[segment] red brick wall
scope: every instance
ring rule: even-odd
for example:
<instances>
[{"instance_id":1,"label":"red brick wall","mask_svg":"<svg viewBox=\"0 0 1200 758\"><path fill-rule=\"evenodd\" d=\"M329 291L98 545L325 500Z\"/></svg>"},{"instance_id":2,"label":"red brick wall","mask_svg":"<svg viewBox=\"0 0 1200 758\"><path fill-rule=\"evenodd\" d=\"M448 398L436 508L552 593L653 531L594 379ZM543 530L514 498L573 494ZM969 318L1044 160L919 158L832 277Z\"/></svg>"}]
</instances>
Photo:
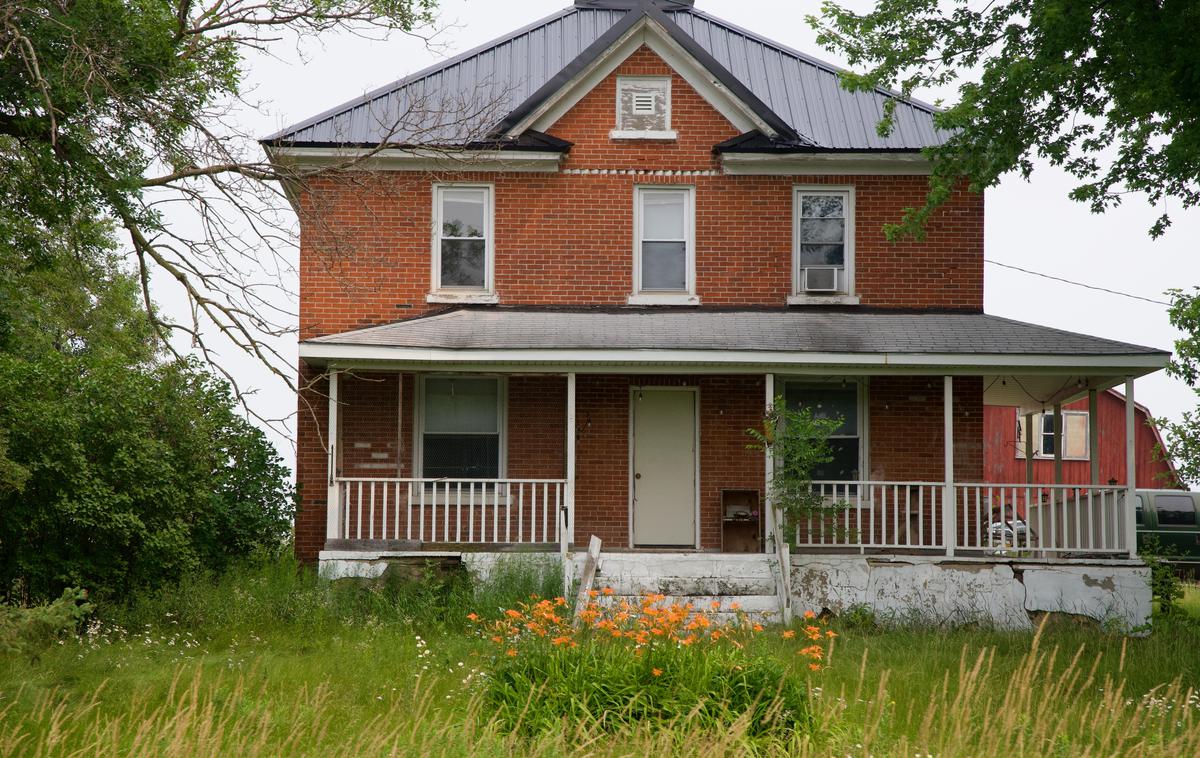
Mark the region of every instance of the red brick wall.
<instances>
[{"instance_id":1,"label":"red brick wall","mask_svg":"<svg viewBox=\"0 0 1200 758\"><path fill-rule=\"evenodd\" d=\"M943 378L939 376L916 376L912 377L871 377L869 385L869 401L870 479L889 481L942 481L944 466ZM954 429L955 479L961 482L981 482L983 475L983 390L981 377L954 377Z\"/></svg>"}]
</instances>

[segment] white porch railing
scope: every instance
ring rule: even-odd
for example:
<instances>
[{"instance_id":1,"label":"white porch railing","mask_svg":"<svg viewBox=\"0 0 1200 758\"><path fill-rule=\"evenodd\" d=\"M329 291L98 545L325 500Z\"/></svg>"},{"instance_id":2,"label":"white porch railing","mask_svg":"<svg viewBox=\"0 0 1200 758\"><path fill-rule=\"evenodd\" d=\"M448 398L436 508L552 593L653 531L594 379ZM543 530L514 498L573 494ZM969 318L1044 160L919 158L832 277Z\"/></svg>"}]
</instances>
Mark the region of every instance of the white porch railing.
<instances>
[{"instance_id":1,"label":"white porch railing","mask_svg":"<svg viewBox=\"0 0 1200 758\"><path fill-rule=\"evenodd\" d=\"M827 510L809 516L796 526L796 545L800 548L832 548L834 552L850 549L860 552L890 550L992 556L1025 554L1045 558L1079 555L1128 555L1130 545L1125 510L1125 489L1111 486L1007 484L952 484L950 504L946 502L947 486L942 482L917 482L825 481L812 484L822 497Z\"/></svg>"},{"instance_id":2,"label":"white porch railing","mask_svg":"<svg viewBox=\"0 0 1200 758\"><path fill-rule=\"evenodd\" d=\"M338 495L337 538L349 540L413 540L425 543L469 544L543 544L559 542L566 480L492 479L404 479L340 478L335 481Z\"/></svg>"}]
</instances>

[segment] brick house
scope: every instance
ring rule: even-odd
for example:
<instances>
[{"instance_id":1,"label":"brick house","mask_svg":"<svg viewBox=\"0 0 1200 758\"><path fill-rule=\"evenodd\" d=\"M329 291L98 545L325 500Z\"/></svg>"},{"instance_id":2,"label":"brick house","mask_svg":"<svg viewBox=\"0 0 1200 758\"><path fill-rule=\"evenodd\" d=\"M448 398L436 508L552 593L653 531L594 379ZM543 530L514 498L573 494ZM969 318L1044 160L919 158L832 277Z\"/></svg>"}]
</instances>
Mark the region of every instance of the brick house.
<instances>
[{"instance_id":1,"label":"brick house","mask_svg":"<svg viewBox=\"0 0 1200 758\"><path fill-rule=\"evenodd\" d=\"M1121 612L1134 621L1144 609L1119 491L1102 487L1046 495L1045 518L1071 520L1024 545L1022 569L995 551L997 490L983 481L983 404L1028 405L1030 393L1066 402L1160 369L1168 356L1160 351L988 316L983 313L984 197L960 187L940 210L923 241L887 242L881 228L925 197L929 167L920 150L941 140L930 106L883 92L852 94L838 87L838 69L697 10L690 0L579 0L570 8L264 139L270 160L314 172L288 189L301 220L300 378L297 474L304 500L296 521L296 555L330 573L377 573L388 560L437 552L473 561L515 549L562 553L568 566L593 534L603 541L607 580L751 575L775 565L780 602L837 608L860 601L888 607L870 588L895 572L935 570L933 605L960 616L982 613L1008 626L1028 625L1026 591L997 610L989 596L1015 592L1013 576L1070 582L1061 560L1086 558L1130 588ZM793 556L785 557L765 498L773 460L746 445L774 397L844 420L818 487L843 506L823 522L798 525ZM832 570L858 575L841 594L803 595ZM875 128L887 100L896 100L897 128L885 138ZM975 560L987 571L958 569Z\"/></svg>"}]
</instances>

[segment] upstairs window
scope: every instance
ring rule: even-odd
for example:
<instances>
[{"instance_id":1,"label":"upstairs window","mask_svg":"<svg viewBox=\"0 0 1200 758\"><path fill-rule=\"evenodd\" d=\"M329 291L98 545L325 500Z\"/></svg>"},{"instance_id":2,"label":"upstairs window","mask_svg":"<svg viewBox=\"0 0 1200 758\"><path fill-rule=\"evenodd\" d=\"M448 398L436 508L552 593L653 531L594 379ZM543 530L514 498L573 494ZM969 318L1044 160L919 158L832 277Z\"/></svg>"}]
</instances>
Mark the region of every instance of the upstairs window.
<instances>
[{"instance_id":1,"label":"upstairs window","mask_svg":"<svg viewBox=\"0 0 1200 758\"><path fill-rule=\"evenodd\" d=\"M635 208L634 294L629 301L635 304L695 303L694 226L694 212L693 191L691 187L642 187L636 189Z\"/></svg>"},{"instance_id":2,"label":"upstairs window","mask_svg":"<svg viewBox=\"0 0 1200 758\"><path fill-rule=\"evenodd\" d=\"M833 296L850 296L853 292L853 191L849 188L799 188L795 189L794 204L795 235L793 256L794 294L800 300L816 300Z\"/></svg>"},{"instance_id":3,"label":"upstairs window","mask_svg":"<svg viewBox=\"0 0 1200 758\"><path fill-rule=\"evenodd\" d=\"M615 139L674 139L677 135L671 128L671 82L669 77L618 77L617 84L616 124L610 136Z\"/></svg>"},{"instance_id":4,"label":"upstairs window","mask_svg":"<svg viewBox=\"0 0 1200 758\"><path fill-rule=\"evenodd\" d=\"M435 234L433 275L435 293L486 293L492 291L492 188L485 185L438 185L435 189Z\"/></svg>"}]
</instances>

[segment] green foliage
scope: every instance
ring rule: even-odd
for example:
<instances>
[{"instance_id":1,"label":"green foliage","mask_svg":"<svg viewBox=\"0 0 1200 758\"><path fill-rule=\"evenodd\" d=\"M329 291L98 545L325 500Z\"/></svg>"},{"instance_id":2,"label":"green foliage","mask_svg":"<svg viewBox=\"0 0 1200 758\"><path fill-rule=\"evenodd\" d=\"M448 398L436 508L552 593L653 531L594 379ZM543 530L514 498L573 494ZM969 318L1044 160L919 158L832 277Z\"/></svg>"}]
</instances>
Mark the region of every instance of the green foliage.
<instances>
[{"instance_id":1,"label":"green foliage","mask_svg":"<svg viewBox=\"0 0 1200 758\"><path fill-rule=\"evenodd\" d=\"M1172 301L1167 313L1171 325L1182 332L1183 336L1175 342L1175 351L1167 370L1169 375L1182 380L1200 396L1200 288L1194 288L1189 292L1178 290L1169 291ZM1196 411L1184 412L1178 422L1160 418L1157 422L1166 435L1166 450L1158 451L1160 455L1171 459L1181 480L1194 485L1200 484L1200 414ZM1175 486L1173 482L1155 483L1165 487Z\"/></svg>"},{"instance_id":2,"label":"green foliage","mask_svg":"<svg viewBox=\"0 0 1200 758\"><path fill-rule=\"evenodd\" d=\"M555 646L547 642L525 646L517 657L498 657L488 677L487 698L503 727L529 735L538 735L578 723L598 732L621 732L643 727L670 729L684 723L698 730L725 730L741 719L749 737L778 736L807 731L813 725L806 690L773 656L730 646L707 647L650 647L639 657L623 646L593 640L575 647Z\"/></svg>"},{"instance_id":3,"label":"green foliage","mask_svg":"<svg viewBox=\"0 0 1200 758\"><path fill-rule=\"evenodd\" d=\"M819 18L808 19L818 31L818 42L843 54L852 66L867 66L867 73L843 75L844 85L856 91L895 87L906 96L921 88L957 86L958 102L935 115L937 125L948 132L945 144L927 150L935 165L925 206L907 209L902 224L888 228L892 237L906 232L920 236L928 219L964 176L976 192L997 184L1003 175L1015 171L1027 179L1036 156L1066 171L1080 182L1070 194L1099 213L1120 203L1124 194L1142 192L1152 204L1161 206L1171 199L1184 209L1200 203L1200 99L1200 48L1194 43L1200 26L1200 4L1178 0L1005 0L980 4L954 2L948 10L942 0L879 0L869 12L858 14L827 0ZM893 102L878 127L884 135L895 127ZM1150 230L1153 237L1163 233L1171 221L1165 212Z\"/></svg>"},{"instance_id":4,"label":"green foliage","mask_svg":"<svg viewBox=\"0 0 1200 758\"><path fill-rule=\"evenodd\" d=\"M76 588L66 588L58 599L48 603L28 606L0 604L0 653L18 655L36 659L46 648L76 631L80 623L94 607L86 601L86 592Z\"/></svg>"},{"instance_id":5,"label":"green foliage","mask_svg":"<svg viewBox=\"0 0 1200 758\"><path fill-rule=\"evenodd\" d=\"M1179 556L1166 549L1155 535L1147 535L1139 546L1139 555L1151 570L1150 584L1153 600L1158 601L1159 612L1165 615L1173 615L1179 611L1179 602L1184 598L1184 587L1175 567L1168 561Z\"/></svg>"},{"instance_id":6,"label":"green foliage","mask_svg":"<svg viewBox=\"0 0 1200 758\"><path fill-rule=\"evenodd\" d=\"M795 532L793 526L813 515L824 515L839 510L843 505L826 503L825 498L812 487L813 472L821 465L832 460L833 454L829 439L843 423L841 417L819 418L808 408L793 409L788 407L783 396L778 396L774 401L763 420L762 428L749 428L746 433L753 439L748 448L766 452L774 458L775 464L771 480L768 484L771 503L781 517L780 521L789 540Z\"/></svg>"}]
</instances>

